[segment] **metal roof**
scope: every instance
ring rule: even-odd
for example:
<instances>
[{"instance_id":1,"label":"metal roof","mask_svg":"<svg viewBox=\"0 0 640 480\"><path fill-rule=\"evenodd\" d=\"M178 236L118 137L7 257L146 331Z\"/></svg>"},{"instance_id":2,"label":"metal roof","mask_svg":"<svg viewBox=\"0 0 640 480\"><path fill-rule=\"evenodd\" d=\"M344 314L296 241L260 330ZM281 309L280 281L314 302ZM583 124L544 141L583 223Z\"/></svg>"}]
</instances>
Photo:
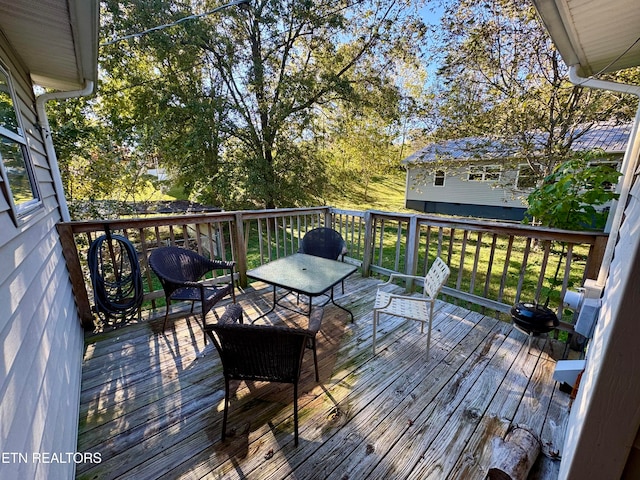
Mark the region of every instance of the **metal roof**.
<instances>
[{"instance_id":1,"label":"metal roof","mask_svg":"<svg viewBox=\"0 0 640 480\"><path fill-rule=\"evenodd\" d=\"M518 156L518 148L516 143L477 137L465 138L430 144L403 160L404 164L440 161L464 161L500 159L512 158ZM571 149L576 152L593 150L598 148L609 154L622 154L626 149L633 124L614 125L609 123L600 123L592 126L586 133L575 140ZM539 134L538 141L542 146L544 139L544 134Z\"/></svg>"},{"instance_id":2,"label":"metal roof","mask_svg":"<svg viewBox=\"0 0 640 480\"><path fill-rule=\"evenodd\" d=\"M563 59L568 66L576 66L580 75L584 77L623 69L640 65L640 2L636 0L531 0L535 6Z\"/></svg>"},{"instance_id":3,"label":"metal roof","mask_svg":"<svg viewBox=\"0 0 640 480\"><path fill-rule=\"evenodd\" d=\"M6 38L14 53L22 62L30 74L33 82L44 87L60 90L72 90L82 88L87 80L94 82L97 78L99 0L0 0L0 33Z\"/></svg>"}]
</instances>

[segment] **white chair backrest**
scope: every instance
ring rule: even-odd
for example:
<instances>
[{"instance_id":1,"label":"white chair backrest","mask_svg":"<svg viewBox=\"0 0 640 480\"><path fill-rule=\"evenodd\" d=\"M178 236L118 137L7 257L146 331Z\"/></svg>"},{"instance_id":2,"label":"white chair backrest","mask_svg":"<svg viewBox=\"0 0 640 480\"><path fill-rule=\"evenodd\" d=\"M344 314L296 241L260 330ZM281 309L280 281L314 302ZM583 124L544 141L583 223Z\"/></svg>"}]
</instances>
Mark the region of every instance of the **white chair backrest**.
<instances>
[{"instance_id":1,"label":"white chair backrest","mask_svg":"<svg viewBox=\"0 0 640 480\"><path fill-rule=\"evenodd\" d=\"M424 294L429 298L435 298L439 293L446 282L450 274L450 269L440 257L436 257L424 280Z\"/></svg>"}]
</instances>

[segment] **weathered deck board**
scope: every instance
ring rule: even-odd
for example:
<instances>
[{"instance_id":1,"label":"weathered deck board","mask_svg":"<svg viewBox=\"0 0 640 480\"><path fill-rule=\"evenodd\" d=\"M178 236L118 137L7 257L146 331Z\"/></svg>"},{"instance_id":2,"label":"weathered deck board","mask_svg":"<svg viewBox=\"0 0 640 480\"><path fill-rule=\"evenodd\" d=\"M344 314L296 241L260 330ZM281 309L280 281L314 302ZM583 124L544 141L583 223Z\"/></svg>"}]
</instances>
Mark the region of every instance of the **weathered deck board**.
<instances>
[{"instance_id":1,"label":"weathered deck board","mask_svg":"<svg viewBox=\"0 0 640 480\"><path fill-rule=\"evenodd\" d=\"M555 363L548 353L555 355L562 350L544 337L537 339L529 353L524 336L498 320L442 302L437 303L430 356L424 355L426 334L420 334L419 324L390 317L381 319L378 354L372 357L371 310L378 281L355 276L347 280L345 294L336 289L337 302L352 309L356 320L350 324L348 314L333 306L327 306L317 341L321 382L315 383L312 352L306 352L299 394L300 446L293 447L292 392L290 385L235 382L225 442L220 441L224 387L218 355L211 343L206 344L195 316L178 319L161 332L162 318L87 337L81 397L78 451L101 452L102 463L77 465L77 478L248 478L252 479L437 478L482 478L490 461L492 438L504 437L511 425L526 424L541 437L547 465L537 468L538 478L554 478L554 455L560 455L568 411L568 395L558 391L551 377ZM259 283L237 296L249 319L268 309L271 299L271 288ZM305 326L305 318L284 310L276 310L267 321Z\"/></svg>"}]
</instances>

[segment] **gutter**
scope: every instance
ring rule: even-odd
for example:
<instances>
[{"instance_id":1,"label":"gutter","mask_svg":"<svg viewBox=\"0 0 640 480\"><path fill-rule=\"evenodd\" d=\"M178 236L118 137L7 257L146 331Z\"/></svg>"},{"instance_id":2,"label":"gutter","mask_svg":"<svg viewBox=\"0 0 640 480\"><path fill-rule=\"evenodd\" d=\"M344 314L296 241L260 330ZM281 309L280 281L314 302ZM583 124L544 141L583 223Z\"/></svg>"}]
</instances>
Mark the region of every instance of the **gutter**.
<instances>
[{"instance_id":1,"label":"gutter","mask_svg":"<svg viewBox=\"0 0 640 480\"><path fill-rule=\"evenodd\" d=\"M47 154L54 186L55 193L61 214L62 221L66 222L70 221L70 216L64 192L63 184L52 138L49 124L45 109L45 104L51 100L64 99L87 96L93 93L94 89L94 81L85 80L84 86L81 90L52 92L42 94L36 97L36 109L43 137L45 149Z\"/></svg>"},{"instance_id":2,"label":"gutter","mask_svg":"<svg viewBox=\"0 0 640 480\"><path fill-rule=\"evenodd\" d=\"M613 219L610 215L607 224L609 236L595 287L604 288L613 256L621 224L623 219L624 209L633 183L634 173L637 167L640 150L640 105L639 105L632 128L621 168L622 182L619 186L619 198L612 206L614 212ZM596 89L601 89L636 95L640 99L640 86L619 83L591 78L585 78L578 75L576 65L572 65L569 69L569 78L572 83L578 86L583 86Z\"/></svg>"}]
</instances>

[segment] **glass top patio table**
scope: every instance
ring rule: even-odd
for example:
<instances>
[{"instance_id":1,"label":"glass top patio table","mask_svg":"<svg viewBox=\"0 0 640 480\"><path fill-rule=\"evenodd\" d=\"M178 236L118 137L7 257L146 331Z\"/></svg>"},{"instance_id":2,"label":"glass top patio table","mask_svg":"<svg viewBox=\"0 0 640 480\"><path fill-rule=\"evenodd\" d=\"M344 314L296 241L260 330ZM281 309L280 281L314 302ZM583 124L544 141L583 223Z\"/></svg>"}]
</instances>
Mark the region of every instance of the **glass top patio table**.
<instances>
[{"instance_id":1,"label":"glass top patio table","mask_svg":"<svg viewBox=\"0 0 640 480\"><path fill-rule=\"evenodd\" d=\"M310 315L312 306L312 297L318 296L330 291L329 301L340 308L350 313L353 322L353 316L349 310L335 303L333 296L333 287L357 270L356 266L337 261L300 253L291 255L272 261L247 272L248 277L273 285L274 289L274 302L271 310L260 316L259 318L273 311L281 298L276 298L276 286L285 289L289 292L293 292L309 296L309 311L305 314Z\"/></svg>"}]
</instances>

